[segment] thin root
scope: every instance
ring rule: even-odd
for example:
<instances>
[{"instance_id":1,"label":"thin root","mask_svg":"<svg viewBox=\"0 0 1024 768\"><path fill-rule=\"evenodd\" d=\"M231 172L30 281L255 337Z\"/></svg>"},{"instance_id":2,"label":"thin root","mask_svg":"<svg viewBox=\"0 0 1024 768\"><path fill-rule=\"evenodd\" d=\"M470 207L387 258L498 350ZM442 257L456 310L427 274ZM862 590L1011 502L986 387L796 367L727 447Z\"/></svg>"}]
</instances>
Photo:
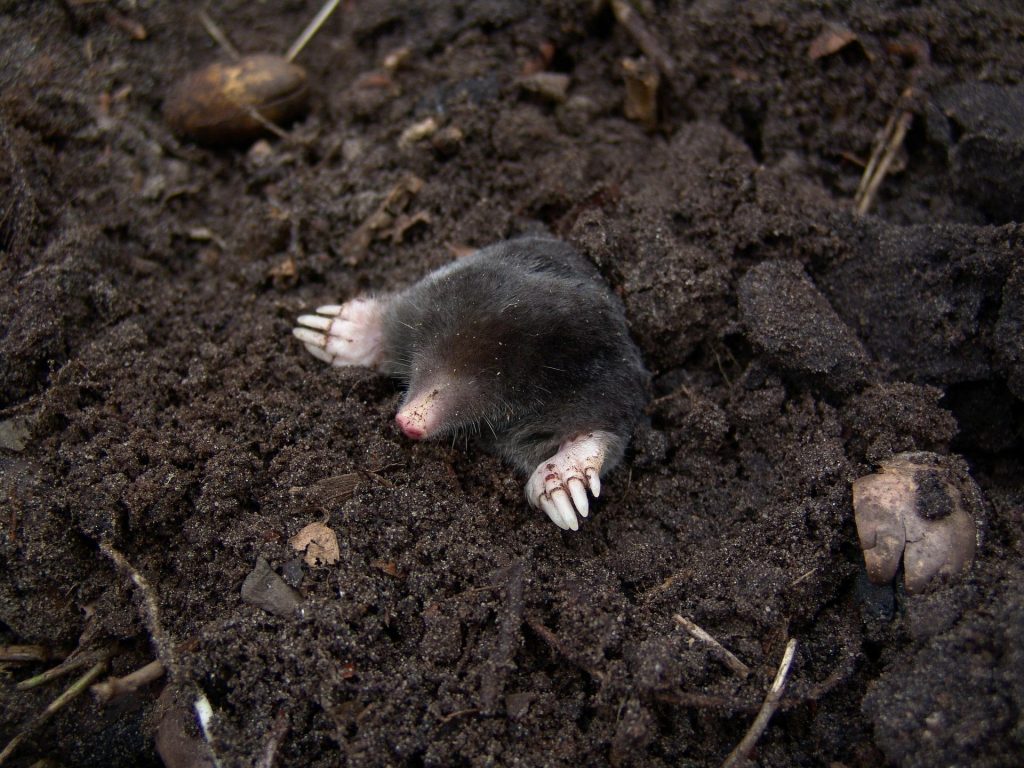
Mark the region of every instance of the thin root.
<instances>
[{"instance_id":1,"label":"thin root","mask_svg":"<svg viewBox=\"0 0 1024 768\"><path fill-rule=\"evenodd\" d=\"M788 642L781 662L774 680L754 721L743 738L722 764L722 768L734 768L745 760L763 733L778 706L784 691L791 666L797 646L797 641L794 637Z\"/></svg>"},{"instance_id":2,"label":"thin root","mask_svg":"<svg viewBox=\"0 0 1024 768\"><path fill-rule=\"evenodd\" d=\"M210 36L228 55L231 59L238 60L241 56L238 50L230 41L221 29L204 10L200 10L197 15L198 19L206 31Z\"/></svg>"},{"instance_id":3,"label":"thin root","mask_svg":"<svg viewBox=\"0 0 1024 768\"><path fill-rule=\"evenodd\" d=\"M857 213L862 216L870 209L878 190L888 171L895 156L901 147L913 118L913 113L903 106L913 94L913 90L909 88L904 91L896 108L886 125L873 150L867 165L864 170L854 201Z\"/></svg>"},{"instance_id":4,"label":"thin root","mask_svg":"<svg viewBox=\"0 0 1024 768\"><path fill-rule=\"evenodd\" d=\"M16 734L0 753L0 765L4 764L22 742L43 725L54 715L87 690L90 684L106 670L107 660L103 659L94 665L46 707L43 711L27 724L23 730Z\"/></svg>"}]
</instances>

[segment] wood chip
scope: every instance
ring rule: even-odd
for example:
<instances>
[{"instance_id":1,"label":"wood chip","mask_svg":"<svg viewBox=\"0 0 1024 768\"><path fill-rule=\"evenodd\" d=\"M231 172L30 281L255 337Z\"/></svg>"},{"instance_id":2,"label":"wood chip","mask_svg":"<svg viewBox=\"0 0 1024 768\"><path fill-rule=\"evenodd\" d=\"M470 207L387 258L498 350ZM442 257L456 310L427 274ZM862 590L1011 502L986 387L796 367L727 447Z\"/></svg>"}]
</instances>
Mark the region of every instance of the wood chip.
<instances>
[{"instance_id":1,"label":"wood chip","mask_svg":"<svg viewBox=\"0 0 1024 768\"><path fill-rule=\"evenodd\" d=\"M829 24L812 42L807 53L811 60L816 60L836 53L857 40L857 35L847 27L836 24Z\"/></svg>"}]
</instances>

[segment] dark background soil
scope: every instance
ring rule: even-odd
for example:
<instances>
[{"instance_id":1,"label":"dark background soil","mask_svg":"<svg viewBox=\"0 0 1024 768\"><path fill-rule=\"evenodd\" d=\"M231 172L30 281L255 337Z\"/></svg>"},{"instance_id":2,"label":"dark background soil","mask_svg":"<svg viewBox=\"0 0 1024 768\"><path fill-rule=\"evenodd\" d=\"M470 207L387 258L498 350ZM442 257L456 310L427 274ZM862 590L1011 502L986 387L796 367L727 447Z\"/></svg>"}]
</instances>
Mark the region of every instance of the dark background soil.
<instances>
[{"instance_id":1,"label":"dark background soil","mask_svg":"<svg viewBox=\"0 0 1024 768\"><path fill-rule=\"evenodd\" d=\"M114 648L111 671L121 676L160 655L172 671L164 698L160 682L105 709L85 695L22 745L11 765L156 765L155 730L192 744L168 724L202 691L213 705L212 744L223 766L253 765L277 737L276 765L718 765L747 730L790 636L800 643L785 700L755 752L760 765L1019 765L1024 745L1024 345L1024 85L1024 17L1018 3L842 4L635 4L676 62L655 131L624 119L621 60L641 52L609 10L590 0L348 3L299 58L314 82L312 110L284 142L211 150L176 141L159 114L164 93L185 72L222 55L194 16L202 3L67 2L0 2L0 416L0 643L39 643L60 652ZM403 285L453 258L453 252L542 227L571 241L598 266L622 299L654 380L649 420L580 532L564 534L522 500L522 479L472 445L413 444L392 423L399 389L367 371L327 369L288 335L295 315L317 304ZM983 543L973 570L960 582L919 597L867 585L852 519L850 483L893 453L916 448L963 456L987 498ZM319 2L222 2L209 10L242 51L283 51ZM851 199L874 141L909 85L914 122L869 216L855 216ZM362 248L351 236L408 173L426 182L404 210L430 220ZM0 686L0 741L5 743L67 683L19 693L12 685L47 665L10 665ZM301 610L280 616L242 600L241 585L261 556L300 592ZM317 520L338 533L340 563L312 568L298 561L287 539ZM674 624L676 612L701 624L756 671L743 682ZM554 105L516 86L516 77L537 64L572 76L568 102ZM452 146L398 145L402 130L430 115L465 136ZM858 36L835 54L812 59L808 47L833 22ZM100 546L122 554L149 583L157 612ZM406 45L411 55L391 76L381 69L385 56ZM795 290L818 298L796 310L786 300Z\"/></svg>"}]
</instances>

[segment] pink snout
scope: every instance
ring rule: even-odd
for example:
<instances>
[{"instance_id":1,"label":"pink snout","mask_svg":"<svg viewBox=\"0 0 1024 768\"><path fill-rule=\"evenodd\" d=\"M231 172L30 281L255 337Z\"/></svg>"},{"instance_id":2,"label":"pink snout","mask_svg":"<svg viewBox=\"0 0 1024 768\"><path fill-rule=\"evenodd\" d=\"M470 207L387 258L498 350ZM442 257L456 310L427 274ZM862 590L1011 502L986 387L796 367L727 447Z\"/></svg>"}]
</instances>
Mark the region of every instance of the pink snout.
<instances>
[{"instance_id":1,"label":"pink snout","mask_svg":"<svg viewBox=\"0 0 1024 768\"><path fill-rule=\"evenodd\" d=\"M395 420L405 435L414 440L419 440L424 438L426 434L426 430L422 420L415 415L402 411L397 414Z\"/></svg>"}]
</instances>

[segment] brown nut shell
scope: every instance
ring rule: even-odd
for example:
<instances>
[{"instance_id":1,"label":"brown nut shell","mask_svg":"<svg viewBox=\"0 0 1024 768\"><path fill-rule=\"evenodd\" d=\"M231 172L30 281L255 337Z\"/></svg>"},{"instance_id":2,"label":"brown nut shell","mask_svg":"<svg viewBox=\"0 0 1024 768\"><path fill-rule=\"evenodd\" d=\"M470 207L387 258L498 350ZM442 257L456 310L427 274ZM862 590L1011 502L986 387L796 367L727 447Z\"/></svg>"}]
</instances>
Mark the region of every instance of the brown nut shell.
<instances>
[{"instance_id":1,"label":"brown nut shell","mask_svg":"<svg viewBox=\"0 0 1024 768\"><path fill-rule=\"evenodd\" d=\"M920 452L899 454L882 463L878 473L859 478L852 485L855 521L869 579L880 585L894 578L902 561L904 569L904 581L908 595L921 593L933 584L953 581L970 568L976 552L978 536L975 518L982 505L980 490L958 461L934 454Z\"/></svg>"},{"instance_id":2,"label":"brown nut shell","mask_svg":"<svg viewBox=\"0 0 1024 768\"><path fill-rule=\"evenodd\" d=\"M307 107L309 94L307 74L303 68L277 55L254 54L233 62L216 62L187 75L172 88L164 102L163 113L170 127L179 135L206 144L224 144L254 139L266 133L265 121L280 125L289 122L302 114Z\"/></svg>"}]
</instances>

